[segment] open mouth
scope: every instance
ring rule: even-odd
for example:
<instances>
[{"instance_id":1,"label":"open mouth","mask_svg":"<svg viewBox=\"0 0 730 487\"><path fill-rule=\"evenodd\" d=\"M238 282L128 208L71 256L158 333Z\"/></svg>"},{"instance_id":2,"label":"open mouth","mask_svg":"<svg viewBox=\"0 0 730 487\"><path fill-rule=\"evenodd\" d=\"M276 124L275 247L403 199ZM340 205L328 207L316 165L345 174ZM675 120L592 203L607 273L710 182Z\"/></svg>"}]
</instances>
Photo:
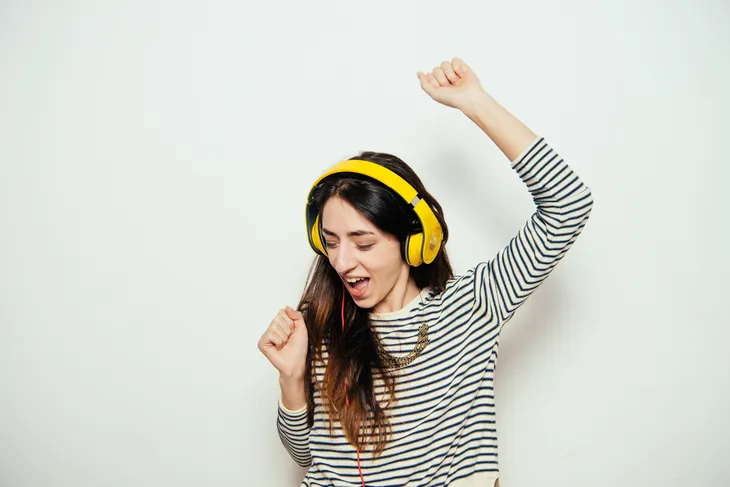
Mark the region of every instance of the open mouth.
<instances>
[{"instance_id":1,"label":"open mouth","mask_svg":"<svg viewBox=\"0 0 730 487\"><path fill-rule=\"evenodd\" d=\"M348 278L344 279L349 290L352 295L356 297L361 297L366 291L369 285L370 278Z\"/></svg>"}]
</instances>

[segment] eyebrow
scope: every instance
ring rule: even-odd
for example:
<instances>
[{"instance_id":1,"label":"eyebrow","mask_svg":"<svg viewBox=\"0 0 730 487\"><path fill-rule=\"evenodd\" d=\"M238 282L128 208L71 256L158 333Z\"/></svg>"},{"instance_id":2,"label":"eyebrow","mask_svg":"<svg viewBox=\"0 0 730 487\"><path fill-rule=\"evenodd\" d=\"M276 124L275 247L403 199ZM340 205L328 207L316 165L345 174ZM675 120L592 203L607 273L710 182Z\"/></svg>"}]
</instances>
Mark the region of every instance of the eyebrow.
<instances>
[{"instance_id":1,"label":"eyebrow","mask_svg":"<svg viewBox=\"0 0 730 487\"><path fill-rule=\"evenodd\" d=\"M369 235L375 235L375 233L371 231L363 230L356 230L354 231L348 232L347 235L353 237ZM327 235L337 237L337 234L323 227L322 228L322 233L326 234Z\"/></svg>"}]
</instances>

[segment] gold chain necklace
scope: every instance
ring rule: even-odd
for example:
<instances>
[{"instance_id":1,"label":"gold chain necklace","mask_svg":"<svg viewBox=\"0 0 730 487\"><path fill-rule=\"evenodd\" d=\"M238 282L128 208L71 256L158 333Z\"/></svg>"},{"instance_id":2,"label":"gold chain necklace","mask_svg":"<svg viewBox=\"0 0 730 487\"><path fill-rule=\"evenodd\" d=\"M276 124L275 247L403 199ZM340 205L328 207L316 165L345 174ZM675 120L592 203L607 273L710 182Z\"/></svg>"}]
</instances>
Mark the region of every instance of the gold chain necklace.
<instances>
[{"instance_id":1,"label":"gold chain necklace","mask_svg":"<svg viewBox=\"0 0 730 487\"><path fill-rule=\"evenodd\" d=\"M386 368L401 368L410 364L419 356L429 343L428 332L429 328L427 324L425 323L419 327L417 343L411 352L404 356L400 357L394 356L385 350L376 332L373 334L375 338L376 344L380 358Z\"/></svg>"}]
</instances>

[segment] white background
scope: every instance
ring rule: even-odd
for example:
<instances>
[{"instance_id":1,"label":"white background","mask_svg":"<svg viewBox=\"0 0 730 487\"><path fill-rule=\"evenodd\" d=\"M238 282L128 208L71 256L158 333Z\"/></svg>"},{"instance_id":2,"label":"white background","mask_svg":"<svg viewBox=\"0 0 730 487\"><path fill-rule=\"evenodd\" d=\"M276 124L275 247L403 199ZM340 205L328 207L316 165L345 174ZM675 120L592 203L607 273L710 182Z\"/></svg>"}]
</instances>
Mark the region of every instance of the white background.
<instances>
[{"instance_id":1,"label":"white background","mask_svg":"<svg viewBox=\"0 0 730 487\"><path fill-rule=\"evenodd\" d=\"M433 102L420 88L415 75L457 55L469 63L493 96L552 144L592 189L596 203L590 221L572 250L505 329L498 368L497 393L502 487L730 485L730 422L730 317L728 313L728 121L730 74L730 7L724 1L526 1L209 2L2 1L0 12L0 481L2 487L297 486L304 472L288 457L275 432L277 375L255 345L278 308L297 303L312 256L304 233L303 206L310 182L329 165L364 149L393 152L411 163L443 206L453 236L448 248L458 273L494 255L535 211L528 191L490 140L462 114Z\"/></svg>"}]
</instances>

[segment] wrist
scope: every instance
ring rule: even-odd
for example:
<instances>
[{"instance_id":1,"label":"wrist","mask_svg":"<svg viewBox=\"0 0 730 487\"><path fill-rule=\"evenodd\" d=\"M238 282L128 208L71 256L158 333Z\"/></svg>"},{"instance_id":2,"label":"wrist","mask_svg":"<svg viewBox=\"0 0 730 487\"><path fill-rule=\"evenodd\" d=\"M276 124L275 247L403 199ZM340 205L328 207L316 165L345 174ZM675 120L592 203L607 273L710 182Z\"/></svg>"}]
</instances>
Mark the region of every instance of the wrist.
<instances>
[{"instance_id":1,"label":"wrist","mask_svg":"<svg viewBox=\"0 0 730 487\"><path fill-rule=\"evenodd\" d=\"M479 95L470 97L468 101L461 109L462 113L472 120L475 121L480 120L484 121L497 112L499 105L493 97L484 91L481 91Z\"/></svg>"},{"instance_id":2,"label":"wrist","mask_svg":"<svg viewBox=\"0 0 730 487\"><path fill-rule=\"evenodd\" d=\"M299 388L304 389L304 374L279 374L279 383L282 388L292 389Z\"/></svg>"},{"instance_id":3,"label":"wrist","mask_svg":"<svg viewBox=\"0 0 730 487\"><path fill-rule=\"evenodd\" d=\"M295 378L284 376L280 376L281 402L285 409L289 411L299 411L307 406L307 395L304 384L304 378Z\"/></svg>"}]
</instances>

